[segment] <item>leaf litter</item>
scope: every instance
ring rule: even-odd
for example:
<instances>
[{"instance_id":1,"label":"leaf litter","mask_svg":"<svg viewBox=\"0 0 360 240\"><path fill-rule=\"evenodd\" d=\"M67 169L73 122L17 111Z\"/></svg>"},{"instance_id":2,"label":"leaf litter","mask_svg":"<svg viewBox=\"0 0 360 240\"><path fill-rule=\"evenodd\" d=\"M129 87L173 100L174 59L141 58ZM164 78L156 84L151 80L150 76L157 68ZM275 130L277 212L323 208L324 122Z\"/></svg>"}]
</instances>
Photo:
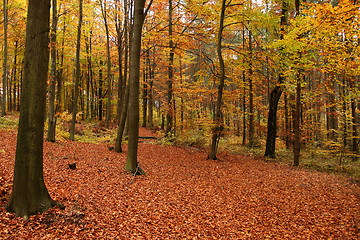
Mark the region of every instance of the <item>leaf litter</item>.
<instances>
[{"instance_id":1,"label":"leaf litter","mask_svg":"<svg viewBox=\"0 0 360 240\"><path fill-rule=\"evenodd\" d=\"M316 172L277 163L272 163L242 155L220 154L219 161L208 160L206 151L182 147L157 145L149 141L139 143L138 160L148 175L132 177L124 172L126 153L117 153L110 151L105 143L101 144L74 142L64 140L54 143L44 142L44 178L49 192L53 199L66 205L66 210L52 209L45 213L33 216L26 222L0 207L0 238L5 239L168 239L360 239L360 189L346 178L332 174ZM11 191L16 141L16 133L0 130L0 201L2 207L8 199ZM76 163L76 170L69 169L70 163ZM150 131L141 128L142 133L149 135Z\"/></svg>"}]
</instances>

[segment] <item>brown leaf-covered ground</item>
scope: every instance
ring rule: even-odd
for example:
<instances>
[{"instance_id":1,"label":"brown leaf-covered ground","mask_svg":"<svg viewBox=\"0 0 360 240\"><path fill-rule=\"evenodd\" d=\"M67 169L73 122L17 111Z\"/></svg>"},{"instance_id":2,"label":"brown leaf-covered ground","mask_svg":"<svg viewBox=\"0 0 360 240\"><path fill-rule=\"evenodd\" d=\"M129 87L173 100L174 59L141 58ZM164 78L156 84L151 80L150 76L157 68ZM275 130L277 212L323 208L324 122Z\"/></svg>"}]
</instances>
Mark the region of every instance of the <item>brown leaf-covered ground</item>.
<instances>
[{"instance_id":1,"label":"brown leaf-covered ground","mask_svg":"<svg viewBox=\"0 0 360 240\"><path fill-rule=\"evenodd\" d=\"M263 160L241 155L221 155L219 161L207 160L207 152L185 147L163 146L147 141L139 144L139 162L148 175L133 177L123 172L126 153L119 154L108 150L107 144L95 144L65 141L44 144L44 171L46 184L52 198L66 205L66 210L52 209L46 213L31 217L27 222L0 208L0 239L194 239L360 239L360 189L346 178L324 173L314 172L277 163L268 163ZM16 133L0 130L0 205L4 204L9 196L12 180L15 151ZM76 162L76 170L69 169L67 164ZM142 128L142 136L151 134Z\"/></svg>"}]
</instances>

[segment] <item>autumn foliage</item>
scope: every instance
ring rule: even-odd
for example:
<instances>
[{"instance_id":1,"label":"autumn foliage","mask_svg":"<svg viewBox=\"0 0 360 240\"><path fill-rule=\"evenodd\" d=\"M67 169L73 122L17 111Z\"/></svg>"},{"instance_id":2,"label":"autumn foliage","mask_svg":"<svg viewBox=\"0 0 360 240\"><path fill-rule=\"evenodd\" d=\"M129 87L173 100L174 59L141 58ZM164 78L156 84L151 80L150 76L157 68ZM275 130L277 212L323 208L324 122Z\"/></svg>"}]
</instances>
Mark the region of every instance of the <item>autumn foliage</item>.
<instances>
[{"instance_id":1,"label":"autumn foliage","mask_svg":"<svg viewBox=\"0 0 360 240\"><path fill-rule=\"evenodd\" d=\"M45 142L44 157L44 167L45 181L52 198L66 205L66 210L53 209L43 214L30 217L27 222L0 208L0 238L67 239L124 238L141 239L270 239L356 239L360 237L359 187L339 176L300 169L277 163L268 163L261 159L255 159L250 156L221 154L218 161L206 160L207 153L199 149L186 147L163 146L149 142L139 143L139 160L148 175L135 177L124 173L126 154L109 151L106 144L97 144L66 141L54 143ZM1 130L0 137L1 206L5 203L10 193L15 147L16 133ZM75 171L68 168L68 163L77 162ZM152 133L141 129L141 135Z\"/></svg>"}]
</instances>

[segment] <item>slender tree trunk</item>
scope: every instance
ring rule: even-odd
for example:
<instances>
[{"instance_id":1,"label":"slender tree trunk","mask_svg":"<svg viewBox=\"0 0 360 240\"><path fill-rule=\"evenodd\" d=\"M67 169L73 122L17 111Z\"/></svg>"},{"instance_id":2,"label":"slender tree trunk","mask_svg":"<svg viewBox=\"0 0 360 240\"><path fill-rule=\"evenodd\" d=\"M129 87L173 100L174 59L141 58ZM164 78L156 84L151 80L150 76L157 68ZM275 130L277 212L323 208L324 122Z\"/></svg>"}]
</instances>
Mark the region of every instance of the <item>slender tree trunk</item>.
<instances>
[{"instance_id":1,"label":"slender tree trunk","mask_svg":"<svg viewBox=\"0 0 360 240\"><path fill-rule=\"evenodd\" d=\"M136 0L134 3L134 21L133 28L131 36L130 51L130 61L129 84L130 90L129 95L128 122L129 128L128 149L125 170L130 172L134 174L145 174L145 172L139 167L137 159L138 142L139 120L139 95L140 61L141 42L141 38L142 28L145 16L144 10L145 0Z\"/></svg>"},{"instance_id":2,"label":"slender tree trunk","mask_svg":"<svg viewBox=\"0 0 360 240\"><path fill-rule=\"evenodd\" d=\"M106 113L106 128L109 128L110 123L111 119L111 106L112 92L112 88L111 69L111 63L110 46L110 42L109 29L107 19L107 17L106 0L105 0L103 5L102 1L101 4L101 8L105 26L107 43L106 41L107 53L107 82L108 86L107 99L107 103L106 108L107 106Z\"/></svg>"},{"instance_id":3,"label":"slender tree trunk","mask_svg":"<svg viewBox=\"0 0 360 240\"><path fill-rule=\"evenodd\" d=\"M154 73L153 75L154 70L153 67L155 59L154 61L153 59L153 64L151 64L150 55L148 59L149 75L149 95L148 112L148 118L149 128L152 129L153 129L153 101L154 103L153 96L153 85Z\"/></svg>"},{"instance_id":4,"label":"slender tree trunk","mask_svg":"<svg viewBox=\"0 0 360 240\"><path fill-rule=\"evenodd\" d=\"M63 33L61 47L60 63L60 67L57 78L57 87L56 106L56 113L57 113L61 112L63 108L62 105L63 99L62 95L63 95L62 91L63 79L64 58L64 51L66 26L66 22L64 18Z\"/></svg>"},{"instance_id":5,"label":"slender tree trunk","mask_svg":"<svg viewBox=\"0 0 360 240\"><path fill-rule=\"evenodd\" d=\"M81 37L81 28L82 24L83 8L82 3L83 5L83 0L79 0L79 19L77 35L76 57L76 75L74 93L73 105L72 114L72 119L69 139L73 141L75 140L75 126L77 110L77 102L79 91L78 91L80 79L80 57Z\"/></svg>"},{"instance_id":6,"label":"slender tree trunk","mask_svg":"<svg viewBox=\"0 0 360 240\"><path fill-rule=\"evenodd\" d=\"M46 87L49 58L49 52L48 48L49 40L48 35L50 11L50 0L44 1L29 0L28 9L28 18L26 30L26 37L24 65L24 75L23 90L21 98L21 104L18 133L16 152L14 174L13 189L10 199L5 207L9 211L13 212L18 216L27 220L31 215L43 212L56 205L63 208L63 206L51 199L44 182L43 171L43 147L44 125L46 110Z\"/></svg>"},{"instance_id":7,"label":"slender tree trunk","mask_svg":"<svg viewBox=\"0 0 360 240\"><path fill-rule=\"evenodd\" d=\"M299 165L300 153L300 137L301 139L300 133L301 109L301 69L298 69L298 75L296 79L296 102L295 106L294 127L294 166L298 166ZM295 18L299 16L300 12L300 0L295 0L296 15ZM300 51L296 54L298 54L298 59L301 59L301 53ZM299 60L297 60L298 65L299 64Z\"/></svg>"},{"instance_id":8,"label":"slender tree trunk","mask_svg":"<svg viewBox=\"0 0 360 240\"><path fill-rule=\"evenodd\" d=\"M254 127L254 119L255 111L254 113L253 94L254 96L253 87L253 78L252 59L252 33L253 32L249 31L249 146L252 147L253 147L254 143L254 136L255 132Z\"/></svg>"},{"instance_id":9,"label":"slender tree trunk","mask_svg":"<svg viewBox=\"0 0 360 240\"><path fill-rule=\"evenodd\" d=\"M217 151L218 142L220 138L223 126L222 127L223 123L221 117L221 113L222 97L225 79L225 66L224 61L222 55L222 36L224 25L225 12L226 6L226 0L222 0L222 5L221 9L219 27L217 39L217 52L220 68L220 73L217 98L215 109L215 113L213 118L214 126L212 130L212 139L210 149L210 153L209 157L214 160L218 158L216 157Z\"/></svg>"},{"instance_id":10,"label":"slender tree trunk","mask_svg":"<svg viewBox=\"0 0 360 240\"><path fill-rule=\"evenodd\" d=\"M358 158L359 151L359 147L358 143L359 143L357 123L356 104L354 97L352 97L351 100L351 105L352 123L352 149L354 156L353 155L353 159L355 162ZM351 91L354 91L353 81L350 82L350 87Z\"/></svg>"},{"instance_id":11,"label":"slender tree trunk","mask_svg":"<svg viewBox=\"0 0 360 240\"><path fill-rule=\"evenodd\" d=\"M122 29L121 26L120 13L119 15L120 10L121 9L117 7L120 5L118 0L116 0L116 7L115 24L117 35L117 41L118 61L119 69L118 74L119 74L117 90L118 95L117 102L117 114L115 119L119 122L120 120L122 109L123 102L124 98L125 86L123 74L123 49L124 51L123 41L125 26ZM124 6L125 12L127 8L124 2ZM125 19L127 18L127 14L123 14L125 15Z\"/></svg>"},{"instance_id":12,"label":"slender tree trunk","mask_svg":"<svg viewBox=\"0 0 360 240\"><path fill-rule=\"evenodd\" d=\"M122 152L122 138L124 134L125 127L127 116L129 101L129 84L126 88L125 94L123 102L121 117L120 118L119 123L116 140L115 141L115 152L119 152L118 153Z\"/></svg>"},{"instance_id":13,"label":"slender tree trunk","mask_svg":"<svg viewBox=\"0 0 360 240\"><path fill-rule=\"evenodd\" d=\"M242 145L246 145L246 89L245 85L246 81L246 74L244 69L242 72L242 80L244 84L243 91L242 103L243 111L243 132L242 141ZM245 26L243 26L243 32L242 30L243 36L243 51L245 51L245 44L246 46L245 40L246 42L245 33ZM243 58L243 62L245 66L245 58Z\"/></svg>"},{"instance_id":14,"label":"slender tree trunk","mask_svg":"<svg viewBox=\"0 0 360 240\"><path fill-rule=\"evenodd\" d=\"M300 133L301 105L301 82L300 84L301 78L300 80L301 76L300 69L297 77L296 94L296 101L294 113L294 117L293 121L294 121L293 125L294 129L294 166L298 166L299 165L300 151Z\"/></svg>"},{"instance_id":15,"label":"slender tree trunk","mask_svg":"<svg viewBox=\"0 0 360 240\"><path fill-rule=\"evenodd\" d=\"M56 45L57 23L57 0L52 0L52 12L53 18L52 16L51 36L50 40L51 54L51 68L50 75L49 98L49 105L48 120L48 124L47 141L55 142L56 121L55 110L55 98L56 76Z\"/></svg>"},{"instance_id":16,"label":"slender tree trunk","mask_svg":"<svg viewBox=\"0 0 360 240\"><path fill-rule=\"evenodd\" d=\"M129 50L128 27L129 10L127 0L124 0L124 10L125 14L124 27L124 60L124 86L123 86L125 89L121 111L118 128L117 135L115 143L115 152L119 152L118 153L122 152L122 140L124 133L127 117L129 102L129 83L128 85L126 84L128 77L127 78L128 68L128 52Z\"/></svg>"},{"instance_id":17,"label":"slender tree trunk","mask_svg":"<svg viewBox=\"0 0 360 240\"><path fill-rule=\"evenodd\" d=\"M7 0L3 0L3 4L4 22L3 21L4 29L4 50L3 55L4 53L3 68L3 85L2 90L3 88L2 95L2 109L1 116L5 116L6 114L6 102L7 78L7 51L8 53L7 46L7 27L8 23L7 12Z\"/></svg>"},{"instance_id":18,"label":"slender tree trunk","mask_svg":"<svg viewBox=\"0 0 360 240\"><path fill-rule=\"evenodd\" d=\"M289 132L290 134L289 119L289 111L288 96L286 93L284 96L284 100L285 116L285 137L286 149L289 149L290 147L290 139Z\"/></svg>"},{"instance_id":19,"label":"slender tree trunk","mask_svg":"<svg viewBox=\"0 0 360 240\"><path fill-rule=\"evenodd\" d=\"M173 126L173 108L172 104L173 90L173 72L174 52L174 46L172 37L173 37L172 21L173 9L172 4L172 0L169 0L169 17L168 21L169 29L169 46L170 50L169 57L168 78L167 83L167 107L166 118L167 122L165 132L167 134L170 132Z\"/></svg>"},{"instance_id":20,"label":"slender tree trunk","mask_svg":"<svg viewBox=\"0 0 360 240\"><path fill-rule=\"evenodd\" d=\"M12 107L16 112L17 110L16 97L19 92L17 92L17 86L19 83L19 81L17 75L17 64L18 46L18 40L16 40L15 43L14 58L13 75L13 104L12 102L13 107Z\"/></svg>"},{"instance_id":21,"label":"slender tree trunk","mask_svg":"<svg viewBox=\"0 0 360 240\"><path fill-rule=\"evenodd\" d=\"M142 98L142 115L143 113L142 120L142 127L146 127L147 123L147 114L148 96L148 80L149 70L146 60L149 57L147 53L147 57L145 58L143 63L145 67L144 66L143 73L143 79Z\"/></svg>"}]
</instances>

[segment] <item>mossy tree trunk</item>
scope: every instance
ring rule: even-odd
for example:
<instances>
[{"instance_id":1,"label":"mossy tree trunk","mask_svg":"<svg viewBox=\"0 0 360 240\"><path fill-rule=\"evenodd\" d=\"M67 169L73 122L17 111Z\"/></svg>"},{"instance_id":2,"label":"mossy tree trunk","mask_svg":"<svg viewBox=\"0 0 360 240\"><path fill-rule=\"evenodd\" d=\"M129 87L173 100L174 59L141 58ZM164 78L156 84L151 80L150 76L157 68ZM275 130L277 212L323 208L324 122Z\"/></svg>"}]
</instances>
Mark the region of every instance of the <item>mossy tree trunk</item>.
<instances>
[{"instance_id":1,"label":"mossy tree trunk","mask_svg":"<svg viewBox=\"0 0 360 240\"><path fill-rule=\"evenodd\" d=\"M5 207L8 211L13 212L18 216L26 219L31 215L46 211L53 206L58 205L50 196L44 182L43 173L43 148L44 126L46 107L46 87L49 58L49 52L48 48L49 40L48 36L49 30L50 0L39 1L35 0L29 0L24 63L24 75L21 102L15 162L13 189L10 199Z\"/></svg>"}]
</instances>

